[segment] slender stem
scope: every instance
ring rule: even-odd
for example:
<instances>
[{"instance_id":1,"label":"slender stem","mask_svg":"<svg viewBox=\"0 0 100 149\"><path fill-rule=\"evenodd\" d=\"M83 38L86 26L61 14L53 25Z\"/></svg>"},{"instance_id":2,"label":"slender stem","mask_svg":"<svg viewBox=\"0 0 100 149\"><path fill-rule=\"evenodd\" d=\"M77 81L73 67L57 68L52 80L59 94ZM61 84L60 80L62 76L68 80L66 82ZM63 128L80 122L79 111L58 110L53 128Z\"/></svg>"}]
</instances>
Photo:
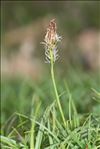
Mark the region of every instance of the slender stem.
<instances>
[{"instance_id":1,"label":"slender stem","mask_svg":"<svg viewBox=\"0 0 100 149\"><path fill-rule=\"evenodd\" d=\"M56 98L57 102L61 115L63 121L66 128L66 123L65 119L61 105L58 93L55 80L54 73L54 65L52 52L50 52L51 54L51 74L53 85Z\"/></svg>"}]
</instances>

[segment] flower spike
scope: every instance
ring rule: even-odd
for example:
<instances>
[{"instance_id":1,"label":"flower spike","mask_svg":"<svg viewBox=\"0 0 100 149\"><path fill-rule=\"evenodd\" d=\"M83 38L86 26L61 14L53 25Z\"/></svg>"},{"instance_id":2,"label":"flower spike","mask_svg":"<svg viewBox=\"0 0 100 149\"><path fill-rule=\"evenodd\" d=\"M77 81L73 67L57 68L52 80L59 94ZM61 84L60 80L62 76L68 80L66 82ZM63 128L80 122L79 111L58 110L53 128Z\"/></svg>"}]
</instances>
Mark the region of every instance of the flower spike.
<instances>
[{"instance_id":1,"label":"flower spike","mask_svg":"<svg viewBox=\"0 0 100 149\"><path fill-rule=\"evenodd\" d=\"M44 40L45 41L41 43L44 44L45 48L45 50L46 62L49 63L51 62L52 59L54 63L58 58L59 57L58 52L57 45L59 41L60 43L61 38L56 32L57 28L56 24L55 19L52 19L50 22L48 27L47 30Z\"/></svg>"}]
</instances>

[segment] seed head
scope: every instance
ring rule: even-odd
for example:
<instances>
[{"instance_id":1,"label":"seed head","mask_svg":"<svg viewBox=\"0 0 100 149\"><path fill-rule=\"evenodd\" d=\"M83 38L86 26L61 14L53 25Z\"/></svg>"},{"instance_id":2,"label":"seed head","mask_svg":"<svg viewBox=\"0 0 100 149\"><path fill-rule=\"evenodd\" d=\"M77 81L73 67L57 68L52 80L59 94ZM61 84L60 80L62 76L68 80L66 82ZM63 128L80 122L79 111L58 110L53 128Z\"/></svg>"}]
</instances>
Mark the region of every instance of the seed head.
<instances>
[{"instance_id":1,"label":"seed head","mask_svg":"<svg viewBox=\"0 0 100 149\"><path fill-rule=\"evenodd\" d=\"M58 58L59 57L58 52L57 46L58 42L62 41L61 40L61 37L59 36L58 35L56 32L57 29L55 19L52 19L50 22L48 28L47 26L47 30L44 40L45 41L41 43L44 44L45 48L45 50L46 62L49 63L51 62L51 57L53 60L54 63ZM50 52L52 52L52 57L50 53Z\"/></svg>"}]
</instances>

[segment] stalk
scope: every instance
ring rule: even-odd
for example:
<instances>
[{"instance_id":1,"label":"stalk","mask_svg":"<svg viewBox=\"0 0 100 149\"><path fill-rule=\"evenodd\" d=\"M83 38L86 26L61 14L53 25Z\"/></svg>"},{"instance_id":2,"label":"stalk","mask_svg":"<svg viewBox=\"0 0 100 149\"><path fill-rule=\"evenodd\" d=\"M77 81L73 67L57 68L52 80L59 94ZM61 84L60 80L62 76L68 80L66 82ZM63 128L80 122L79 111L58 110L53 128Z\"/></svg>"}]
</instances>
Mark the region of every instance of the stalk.
<instances>
[{"instance_id":1,"label":"stalk","mask_svg":"<svg viewBox=\"0 0 100 149\"><path fill-rule=\"evenodd\" d=\"M63 122L65 127L66 127L66 123L63 111L61 105L58 93L56 84L55 80L54 69L53 54L51 49L50 51L51 59L51 76L54 89L55 95L59 109Z\"/></svg>"}]
</instances>

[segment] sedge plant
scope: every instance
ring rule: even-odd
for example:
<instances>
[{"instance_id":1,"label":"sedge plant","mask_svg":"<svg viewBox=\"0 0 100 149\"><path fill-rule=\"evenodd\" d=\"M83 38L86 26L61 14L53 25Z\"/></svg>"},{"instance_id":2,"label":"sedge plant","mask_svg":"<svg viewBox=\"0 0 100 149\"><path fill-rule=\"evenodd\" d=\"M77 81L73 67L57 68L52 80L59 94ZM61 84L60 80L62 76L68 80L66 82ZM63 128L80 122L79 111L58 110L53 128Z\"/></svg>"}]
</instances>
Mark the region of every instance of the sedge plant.
<instances>
[{"instance_id":1,"label":"sedge plant","mask_svg":"<svg viewBox=\"0 0 100 149\"><path fill-rule=\"evenodd\" d=\"M100 149L100 116L95 113L79 114L81 115L78 114L73 101L72 98L72 94L71 94L65 79L64 82L63 81L67 93L65 97L69 98L69 103L68 107L69 111L69 118L70 119L66 120L65 119L60 100L61 93L59 96L58 92L54 73L54 65L56 61L58 58L58 44L61 40L61 37L56 33L57 27L54 19L50 21L45 37L43 44L45 45L45 50L46 62L50 64L51 76L56 100L50 105L48 106L42 116L41 118L40 113L42 109L40 108L41 102L38 105L38 96L41 100L42 96L45 98L47 96L44 94L41 96L40 87L36 87L36 85L34 85L36 89L35 90L32 100L31 109L31 115L25 115L21 113L16 113L12 115L10 119L6 122L5 126L3 126L2 131L0 137L1 142L0 143L2 149L21 149L19 148L28 149ZM85 81L84 85L85 87L81 86L78 85L78 89L77 87L78 93L76 93L76 95L80 95L84 88L86 90L86 85L87 83L89 79L88 78L87 82ZM59 111L60 111L61 117L63 121L63 124L58 119L57 115L57 111L55 107L55 101L57 102L57 106ZM100 95L99 92L93 89L97 96L96 100L100 99ZM23 88L26 92L25 84L24 87L22 85L21 95L23 92ZM31 86L33 90L33 86L28 82ZM80 98L81 100L80 96L77 96L79 100ZM22 101L24 101L24 97L23 96ZM75 84L74 80L72 85ZM73 75L76 73L70 73ZM77 84L79 80L77 78ZM12 95L14 94L10 94L8 95ZM83 107L83 103L82 101L82 105ZM40 121L37 120L40 119ZM64 125L65 127L62 126Z\"/></svg>"},{"instance_id":2,"label":"sedge plant","mask_svg":"<svg viewBox=\"0 0 100 149\"><path fill-rule=\"evenodd\" d=\"M51 72L51 76L54 89L56 101L57 101L58 106L63 122L65 127L66 127L66 123L63 111L61 105L58 92L55 80L54 70L54 66L55 62L58 58L59 57L58 52L58 44L61 40L61 36L58 36L57 32L56 31L57 29L55 19L52 19L50 22L48 28L47 26L47 30L44 40L45 41L41 43L44 44L45 50L46 62L49 63L50 63Z\"/></svg>"}]
</instances>

